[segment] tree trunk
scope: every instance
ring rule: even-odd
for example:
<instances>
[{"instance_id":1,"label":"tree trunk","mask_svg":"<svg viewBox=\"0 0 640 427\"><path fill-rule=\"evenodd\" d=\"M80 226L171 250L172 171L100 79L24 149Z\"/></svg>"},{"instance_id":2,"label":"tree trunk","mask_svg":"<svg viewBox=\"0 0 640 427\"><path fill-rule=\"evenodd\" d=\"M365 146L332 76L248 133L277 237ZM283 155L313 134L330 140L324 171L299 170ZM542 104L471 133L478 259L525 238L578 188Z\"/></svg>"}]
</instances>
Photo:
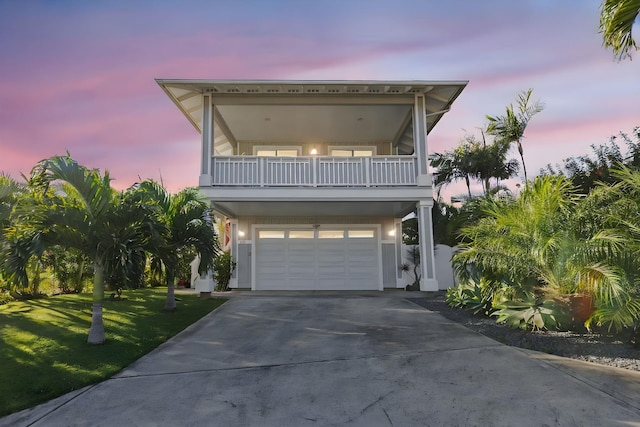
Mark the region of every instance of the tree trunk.
<instances>
[{"instance_id":1,"label":"tree trunk","mask_svg":"<svg viewBox=\"0 0 640 427\"><path fill-rule=\"evenodd\" d=\"M88 340L88 344L102 344L105 340L105 333L103 321L103 310L104 288L104 266L97 264L95 266L94 279L93 294L92 317L92 321L89 333Z\"/></svg>"},{"instance_id":2,"label":"tree trunk","mask_svg":"<svg viewBox=\"0 0 640 427\"><path fill-rule=\"evenodd\" d=\"M175 311L177 307L176 308L175 293L174 291L175 287L175 279L173 275L167 272L166 276L167 284L167 295L164 310L167 311Z\"/></svg>"},{"instance_id":3,"label":"tree trunk","mask_svg":"<svg viewBox=\"0 0 640 427\"><path fill-rule=\"evenodd\" d=\"M519 153L521 158L523 169L525 181L525 183L528 181L527 174L526 166L524 160L523 153L523 149L520 141L518 139L517 144Z\"/></svg>"}]
</instances>

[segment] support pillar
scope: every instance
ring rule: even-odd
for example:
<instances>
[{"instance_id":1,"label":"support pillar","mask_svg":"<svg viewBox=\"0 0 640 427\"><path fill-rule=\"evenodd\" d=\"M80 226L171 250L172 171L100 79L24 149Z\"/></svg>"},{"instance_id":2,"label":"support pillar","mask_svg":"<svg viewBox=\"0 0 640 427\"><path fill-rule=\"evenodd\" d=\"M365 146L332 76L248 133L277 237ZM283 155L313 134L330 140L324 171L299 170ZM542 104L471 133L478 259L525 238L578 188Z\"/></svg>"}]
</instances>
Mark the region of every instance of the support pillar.
<instances>
[{"instance_id":1,"label":"support pillar","mask_svg":"<svg viewBox=\"0 0 640 427\"><path fill-rule=\"evenodd\" d=\"M432 208L433 206L433 200L422 200L416 205L417 211L420 258L420 264L422 276L420 286L420 291L438 291L438 283L435 274L435 261L433 235Z\"/></svg>"},{"instance_id":2,"label":"support pillar","mask_svg":"<svg viewBox=\"0 0 640 427\"><path fill-rule=\"evenodd\" d=\"M414 151L416 155L418 164L418 186L432 186L432 181L429 171L429 167L427 139L426 104L424 94L416 94L414 102L413 117Z\"/></svg>"},{"instance_id":3,"label":"support pillar","mask_svg":"<svg viewBox=\"0 0 640 427\"><path fill-rule=\"evenodd\" d=\"M213 127L214 123L213 108L210 95L203 95L202 99L201 136L201 169L199 179L199 186L212 186L212 166L213 144Z\"/></svg>"}]
</instances>

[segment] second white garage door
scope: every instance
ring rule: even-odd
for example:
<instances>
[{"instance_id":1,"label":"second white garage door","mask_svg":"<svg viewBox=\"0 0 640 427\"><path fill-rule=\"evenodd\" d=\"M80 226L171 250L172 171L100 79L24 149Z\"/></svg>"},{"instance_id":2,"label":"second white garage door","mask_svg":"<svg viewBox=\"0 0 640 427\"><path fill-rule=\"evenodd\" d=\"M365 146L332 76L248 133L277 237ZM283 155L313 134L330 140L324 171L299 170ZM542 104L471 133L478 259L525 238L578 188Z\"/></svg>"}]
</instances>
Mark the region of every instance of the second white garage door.
<instances>
[{"instance_id":1,"label":"second white garage door","mask_svg":"<svg viewBox=\"0 0 640 427\"><path fill-rule=\"evenodd\" d=\"M256 240L255 261L255 290L379 290L379 261L376 229L351 228L347 229L331 228L333 229L257 229L255 235Z\"/></svg>"}]
</instances>

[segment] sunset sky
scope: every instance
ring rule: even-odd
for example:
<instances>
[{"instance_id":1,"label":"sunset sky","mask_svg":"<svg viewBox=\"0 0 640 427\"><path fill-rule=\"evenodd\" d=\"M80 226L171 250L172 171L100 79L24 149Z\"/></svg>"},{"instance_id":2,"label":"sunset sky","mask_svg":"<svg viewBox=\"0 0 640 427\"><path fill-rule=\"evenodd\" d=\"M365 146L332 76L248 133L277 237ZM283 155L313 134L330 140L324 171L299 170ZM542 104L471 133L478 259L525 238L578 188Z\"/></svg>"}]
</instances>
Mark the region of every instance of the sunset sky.
<instances>
[{"instance_id":1,"label":"sunset sky","mask_svg":"<svg viewBox=\"0 0 640 427\"><path fill-rule=\"evenodd\" d=\"M69 151L82 165L110 170L116 188L125 188L141 178L162 179L171 192L197 184L199 171L199 135L155 82L155 78L238 79L385 80L469 80L469 85L429 136L429 152L452 149L468 133L476 133L486 123L485 116L501 114L523 89L534 88L534 98L543 101L547 108L532 120L524 142L525 158L530 176L549 163L560 163L564 157L590 153L590 145L607 142L610 136L640 126L640 51L633 61L614 62L612 52L603 48L598 29L600 0L424 0L416 1L356 0L120 1L0 1L0 170L18 178L41 159ZM637 41L640 30L637 22L634 28Z\"/></svg>"}]
</instances>

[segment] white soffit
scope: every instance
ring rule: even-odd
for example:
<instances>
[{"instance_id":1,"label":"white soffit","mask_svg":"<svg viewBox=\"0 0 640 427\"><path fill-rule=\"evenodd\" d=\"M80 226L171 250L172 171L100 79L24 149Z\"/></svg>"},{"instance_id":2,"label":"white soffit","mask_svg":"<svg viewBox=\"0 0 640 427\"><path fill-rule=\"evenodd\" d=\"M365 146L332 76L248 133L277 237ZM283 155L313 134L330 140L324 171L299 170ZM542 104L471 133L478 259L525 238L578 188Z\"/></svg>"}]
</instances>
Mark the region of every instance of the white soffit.
<instances>
[{"instance_id":1,"label":"white soffit","mask_svg":"<svg viewBox=\"0 0 640 427\"><path fill-rule=\"evenodd\" d=\"M237 141L268 141L276 143L294 143L302 141L333 142L377 142L392 141L412 106L403 105L274 105L218 105L222 117Z\"/></svg>"},{"instance_id":2,"label":"white soffit","mask_svg":"<svg viewBox=\"0 0 640 427\"><path fill-rule=\"evenodd\" d=\"M301 133L305 131L304 140L313 137L331 141L364 140L374 141L389 140L397 133L413 102L415 94L424 94L427 111L427 130L430 131L451 106L466 85L467 81L279 81L173 80L157 79L156 81L194 126L201 132L201 94L210 94L223 119L236 140L264 140L281 141L302 140ZM277 130L291 132L287 137ZM357 129L362 131L354 140ZM354 119L359 127L352 127Z\"/></svg>"}]
</instances>

